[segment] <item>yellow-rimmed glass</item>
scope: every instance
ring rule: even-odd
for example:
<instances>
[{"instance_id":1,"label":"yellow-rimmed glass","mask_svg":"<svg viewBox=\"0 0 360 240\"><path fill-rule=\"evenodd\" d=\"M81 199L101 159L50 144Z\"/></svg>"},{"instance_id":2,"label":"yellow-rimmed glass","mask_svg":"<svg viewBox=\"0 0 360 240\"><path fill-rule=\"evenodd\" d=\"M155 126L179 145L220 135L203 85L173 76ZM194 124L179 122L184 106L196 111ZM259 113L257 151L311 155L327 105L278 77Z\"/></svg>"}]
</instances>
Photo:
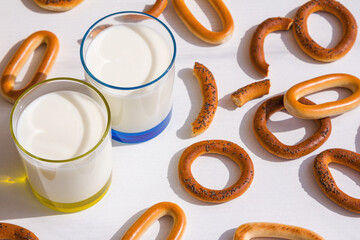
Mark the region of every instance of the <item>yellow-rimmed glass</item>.
<instances>
[{"instance_id":1,"label":"yellow-rimmed glass","mask_svg":"<svg viewBox=\"0 0 360 240\"><path fill-rule=\"evenodd\" d=\"M10 118L10 130L21 159L24 166L27 178L36 197L46 206L55 210L66 212L73 212L85 209L93 205L103 197L109 188L111 182L112 168L111 141L110 131L111 121L109 106L102 94L96 89L83 81L70 78L58 78L47 80L33 86L21 95L14 105ZM105 121L104 131L101 137L93 147L86 152L72 158L55 160L42 158L31 153L25 147L21 145L17 135L17 126L19 117L26 107L37 98L46 94L60 91L70 91L76 93L83 94L94 100L102 111Z\"/></svg>"}]
</instances>

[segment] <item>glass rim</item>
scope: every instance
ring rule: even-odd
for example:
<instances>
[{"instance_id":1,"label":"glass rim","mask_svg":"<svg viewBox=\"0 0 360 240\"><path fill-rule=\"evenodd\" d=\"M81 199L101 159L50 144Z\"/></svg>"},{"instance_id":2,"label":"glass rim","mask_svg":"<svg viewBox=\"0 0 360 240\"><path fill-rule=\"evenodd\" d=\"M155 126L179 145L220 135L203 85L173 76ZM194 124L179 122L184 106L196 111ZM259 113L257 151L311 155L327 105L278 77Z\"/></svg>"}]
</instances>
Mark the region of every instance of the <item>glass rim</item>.
<instances>
[{"instance_id":1,"label":"glass rim","mask_svg":"<svg viewBox=\"0 0 360 240\"><path fill-rule=\"evenodd\" d=\"M80 47L80 59L83 67L88 75L98 83L109 88L117 90L132 90L144 88L157 82L161 79L170 71L174 64L177 51L175 38L174 37L171 31L168 26L165 25L162 21L157 18L153 16L143 12L133 11L119 11L121 12L116 12L105 16L101 18L91 25L83 36ZM173 44L174 49L173 50L172 58L169 65L161 75L153 80L145 84L132 87L123 87L111 85L104 82L95 77L88 68L85 62L85 59L83 55L84 51L84 43L90 32L96 25L105 19L106 19L115 15L123 15L125 14L134 14L143 15L157 21L159 23L166 29L170 36Z\"/></svg>"},{"instance_id":2,"label":"glass rim","mask_svg":"<svg viewBox=\"0 0 360 240\"><path fill-rule=\"evenodd\" d=\"M94 87L90 84L78 79L65 77L59 77L57 78L53 78L42 81L32 86L22 93L19 98L15 102L10 115L10 131L13 139L15 143L22 151L33 159L45 162L53 163L57 163L72 162L80 159L90 154L96 150L105 140L110 131L111 121L111 114L109 106L105 98L101 93L101 92ZM60 160L53 160L40 157L35 155L31 153L22 146L17 139L14 132L13 123L13 115L16 108L20 100L31 91L40 85L50 82L60 81L58 80L66 80L76 82L84 85L95 91L100 97L103 101L106 108L107 114L108 119L107 120L106 127L103 134L98 142L91 149L80 155L72 158Z\"/></svg>"}]
</instances>

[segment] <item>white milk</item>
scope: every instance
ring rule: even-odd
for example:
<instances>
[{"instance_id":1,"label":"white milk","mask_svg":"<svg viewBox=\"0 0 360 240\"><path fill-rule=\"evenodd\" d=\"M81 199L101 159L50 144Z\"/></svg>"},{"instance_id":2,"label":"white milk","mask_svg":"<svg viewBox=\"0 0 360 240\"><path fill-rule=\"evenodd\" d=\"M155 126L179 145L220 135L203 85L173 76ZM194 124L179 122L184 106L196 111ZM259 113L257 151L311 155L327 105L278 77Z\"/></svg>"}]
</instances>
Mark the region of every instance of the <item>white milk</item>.
<instances>
[{"instance_id":1,"label":"white milk","mask_svg":"<svg viewBox=\"0 0 360 240\"><path fill-rule=\"evenodd\" d=\"M110 27L99 33L91 43L86 54L86 64L91 73L98 79L103 82L110 85L120 87L133 87L142 85L152 81L161 76L169 66L172 58L172 52L168 44L162 36L154 30L149 27L132 24L124 24ZM174 68L172 68L164 78L156 83L150 86L136 90L116 90L108 88L95 82L87 74L86 78L93 84L100 89L105 96L110 106L112 117L112 128L117 131L130 133L141 132L152 128L159 124L170 112L172 105L172 94L174 75Z\"/></svg>"},{"instance_id":2,"label":"white milk","mask_svg":"<svg viewBox=\"0 0 360 240\"><path fill-rule=\"evenodd\" d=\"M63 160L77 157L91 150L100 140L105 131L106 125L107 124L105 114L96 101L84 94L70 91L60 91L43 95L31 102L23 111L18 120L15 132L17 138L21 146L29 152L37 157L52 160ZM96 150L96 154L86 156L78 160L61 163L52 162L50 163L32 159L24 154L21 154L28 176L29 181L32 187L37 193L53 202L66 203L72 203L84 200L94 195L102 189L109 179L112 171L111 146L110 138L108 136L106 141Z\"/></svg>"}]
</instances>

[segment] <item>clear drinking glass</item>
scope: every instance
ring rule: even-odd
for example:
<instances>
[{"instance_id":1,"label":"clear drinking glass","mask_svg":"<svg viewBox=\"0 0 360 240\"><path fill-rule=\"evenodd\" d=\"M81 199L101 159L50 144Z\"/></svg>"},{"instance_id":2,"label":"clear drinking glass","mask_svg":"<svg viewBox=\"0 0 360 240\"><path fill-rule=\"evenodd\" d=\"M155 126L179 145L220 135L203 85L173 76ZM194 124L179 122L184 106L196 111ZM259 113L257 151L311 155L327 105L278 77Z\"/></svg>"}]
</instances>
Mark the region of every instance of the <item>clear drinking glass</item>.
<instances>
[{"instance_id":1,"label":"clear drinking glass","mask_svg":"<svg viewBox=\"0 0 360 240\"><path fill-rule=\"evenodd\" d=\"M171 119L174 76L174 67L176 52L176 45L174 37L169 28L160 20L145 13L129 11L114 13L106 16L95 22L86 32L81 42L80 57L85 73L86 80L100 90L104 95L110 106L112 117L112 139L127 143L137 143L146 141L155 137L165 129ZM116 67L107 67L116 62Z\"/></svg>"},{"instance_id":2,"label":"clear drinking glass","mask_svg":"<svg viewBox=\"0 0 360 240\"><path fill-rule=\"evenodd\" d=\"M10 130L26 172L27 179L35 196L46 206L55 210L65 212L76 212L87 208L93 205L103 197L109 188L111 182L112 168L112 156L110 130L110 121L111 117L109 107L103 95L94 87L83 81L67 78L58 78L44 81L35 85L22 94L14 105L10 119ZM70 151L67 145L60 145L57 141L68 128L70 124L60 124L56 121L55 131L60 131L60 136L41 131L41 127L47 123L41 120L46 118L46 114L56 114L60 112L58 106L50 101L43 101L40 106L39 98L48 94L55 93L65 93L65 103L72 109L71 114L75 113L79 120L71 124L75 124L84 131L79 134L81 142L76 140L75 146L79 146L88 143L87 150L74 155L70 158L66 159L56 156L52 159L44 158L42 154L29 151L25 146L36 146L46 152L54 146L59 148L57 152ZM94 115L87 106L94 107L97 111L101 125L97 125L98 121L95 121L95 125L91 125L92 128L100 129L95 136L89 127L95 120L88 119ZM51 107L54 111L29 110L32 103L38 103L34 106ZM36 134L48 134L46 138L56 138L52 141L39 142ZM29 121L20 120L26 110L31 117ZM75 98L80 96L87 100L81 103ZM36 139L28 145L27 139L31 139ZM80 105L89 101L91 105ZM71 138L78 136L71 132ZM59 121L66 121L60 117ZM26 129L25 136L22 129ZM31 118L37 118L32 122ZM90 137L92 142L88 144Z\"/></svg>"}]
</instances>

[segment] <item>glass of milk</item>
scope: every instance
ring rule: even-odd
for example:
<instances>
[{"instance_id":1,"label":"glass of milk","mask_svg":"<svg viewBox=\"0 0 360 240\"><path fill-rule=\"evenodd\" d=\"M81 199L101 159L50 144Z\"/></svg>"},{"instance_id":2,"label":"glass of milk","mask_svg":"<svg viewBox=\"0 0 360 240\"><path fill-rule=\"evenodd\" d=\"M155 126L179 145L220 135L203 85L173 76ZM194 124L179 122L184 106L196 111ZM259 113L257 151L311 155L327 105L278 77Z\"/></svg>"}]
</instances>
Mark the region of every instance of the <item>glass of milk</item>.
<instances>
[{"instance_id":1,"label":"glass of milk","mask_svg":"<svg viewBox=\"0 0 360 240\"><path fill-rule=\"evenodd\" d=\"M86 80L100 90L104 95L110 106L112 118L112 139L127 143L137 143L149 140L161 133L169 123L172 111L172 101L174 77L174 65L176 53L176 45L174 37L169 28L158 19L143 13L130 11L111 14L102 18L93 24L87 31L82 40L80 52L81 61L85 71Z\"/></svg>"},{"instance_id":2,"label":"glass of milk","mask_svg":"<svg viewBox=\"0 0 360 240\"><path fill-rule=\"evenodd\" d=\"M58 78L48 80L35 85L23 94L16 102L11 113L10 122L10 130L24 167L28 181L35 196L47 207L64 212L76 212L87 208L93 205L103 197L109 188L112 174L112 156L110 130L111 126L111 118L109 106L104 97L96 88L83 81L67 78Z\"/></svg>"}]
</instances>

